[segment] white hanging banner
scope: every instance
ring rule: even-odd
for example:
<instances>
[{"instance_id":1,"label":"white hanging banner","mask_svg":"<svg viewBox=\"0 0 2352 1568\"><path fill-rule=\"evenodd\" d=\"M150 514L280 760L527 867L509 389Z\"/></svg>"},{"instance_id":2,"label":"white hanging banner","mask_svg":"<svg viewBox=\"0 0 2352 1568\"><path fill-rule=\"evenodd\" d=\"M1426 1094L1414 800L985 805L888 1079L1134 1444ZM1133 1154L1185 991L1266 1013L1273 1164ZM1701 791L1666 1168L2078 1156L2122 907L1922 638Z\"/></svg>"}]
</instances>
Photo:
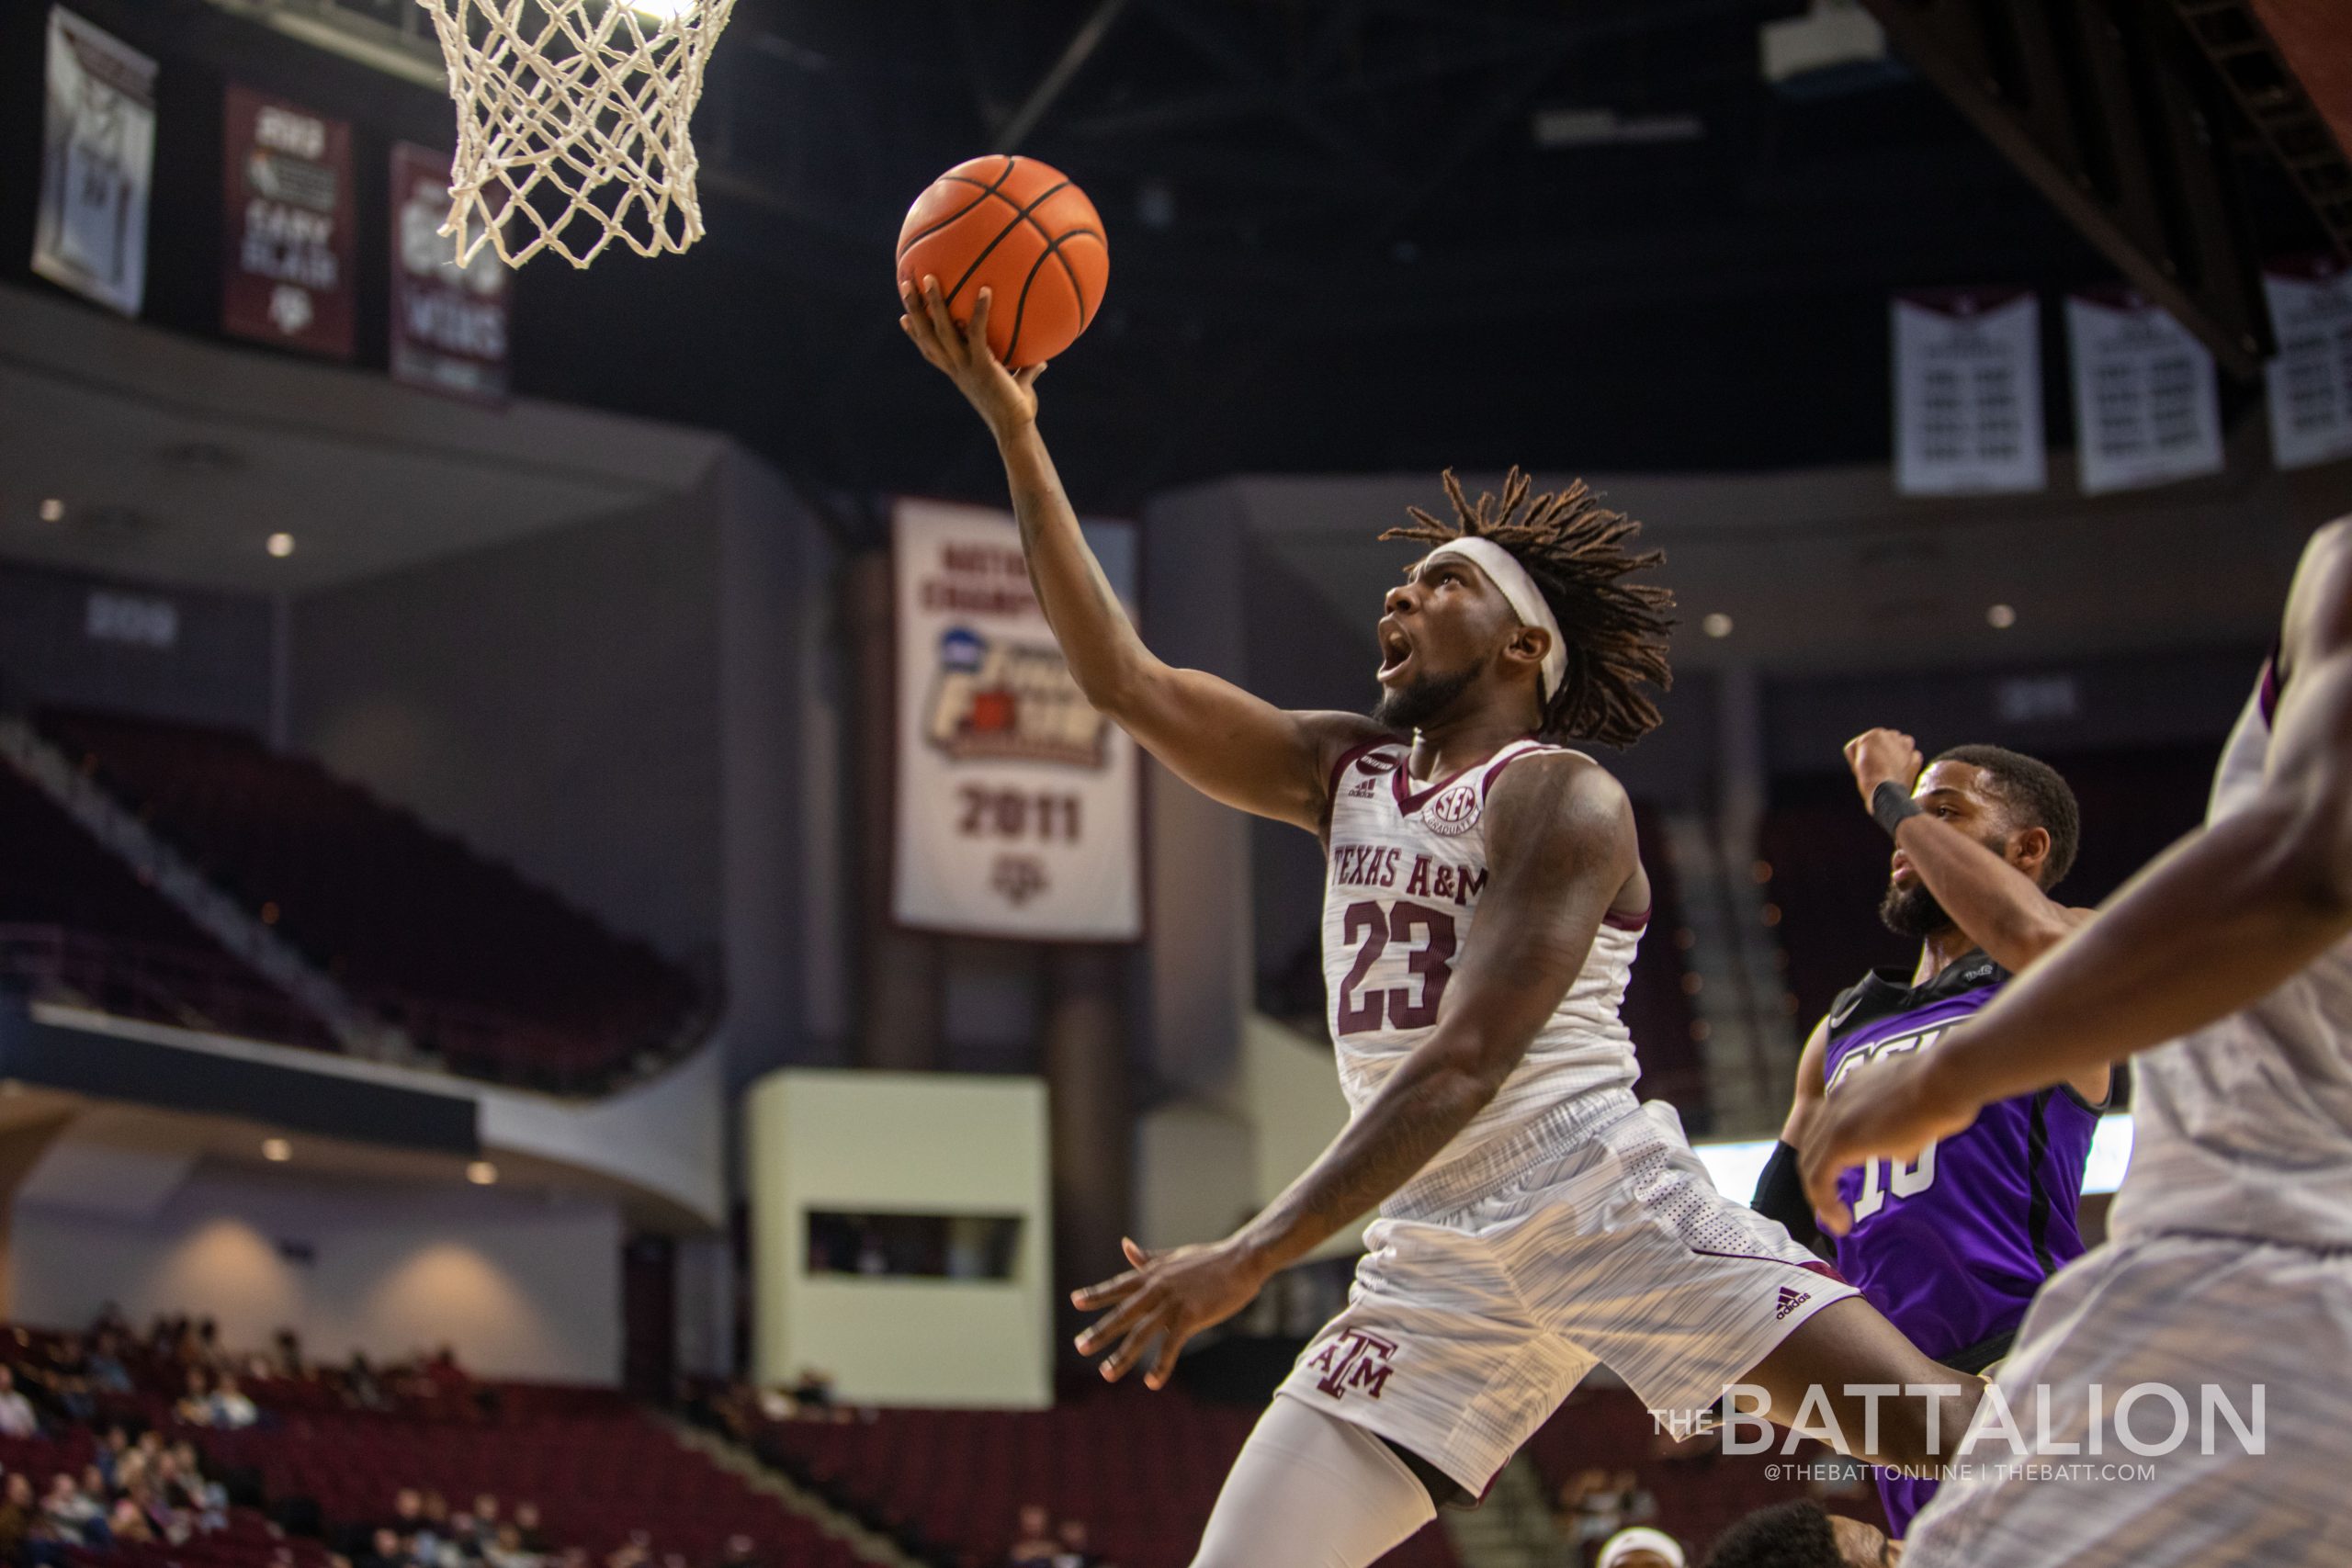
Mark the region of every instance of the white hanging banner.
<instances>
[{"instance_id":1,"label":"white hanging banner","mask_svg":"<svg viewBox=\"0 0 2352 1568\"><path fill-rule=\"evenodd\" d=\"M2040 302L2030 290L1923 290L1897 295L1891 304L1897 491L1917 495L2031 491L2045 488L2046 468L2040 343Z\"/></svg>"},{"instance_id":2,"label":"white hanging banner","mask_svg":"<svg viewBox=\"0 0 2352 1568\"><path fill-rule=\"evenodd\" d=\"M45 277L125 314L137 315L143 300L148 212L153 155L155 62L62 8L52 8L48 30L43 159L32 268Z\"/></svg>"},{"instance_id":3,"label":"white hanging banner","mask_svg":"<svg viewBox=\"0 0 2352 1568\"><path fill-rule=\"evenodd\" d=\"M2130 291L2119 289L2074 295L2067 301L2067 327L2073 364L2077 444L2082 488L2087 494L2149 487L2221 471L2224 465L2217 383L2210 351L2165 311Z\"/></svg>"},{"instance_id":4,"label":"white hanging banner","mask_svg":"<svg viewBox=\"0 0 2352 1568\"><path fill-rule=\"evenodd\" d=\"M2330 255L2272 263L2266 268L2265 286L2278 351L2267 367L2269 417L2275 462L2284 470L2352 457L2352 271Z\"/></svg>"},{"instance_id":5,"label":"white hanging banner","mask_svg":"<svg viewBox=\"0 0 2352 1568\"><path fill-rule=\"evenodd\" d=\"M1023 563L1017 525L1003 511L902 499L893 519L898 691L893 917L906 927L1006 938L1095 942L1136 940L1142 930L1138 777L1132 739L1085 702L1036 603ZM1138 544L1132 525L1088 524L1085 531L1114 589L1133 612Z\"/></svg>"}]
</instances>

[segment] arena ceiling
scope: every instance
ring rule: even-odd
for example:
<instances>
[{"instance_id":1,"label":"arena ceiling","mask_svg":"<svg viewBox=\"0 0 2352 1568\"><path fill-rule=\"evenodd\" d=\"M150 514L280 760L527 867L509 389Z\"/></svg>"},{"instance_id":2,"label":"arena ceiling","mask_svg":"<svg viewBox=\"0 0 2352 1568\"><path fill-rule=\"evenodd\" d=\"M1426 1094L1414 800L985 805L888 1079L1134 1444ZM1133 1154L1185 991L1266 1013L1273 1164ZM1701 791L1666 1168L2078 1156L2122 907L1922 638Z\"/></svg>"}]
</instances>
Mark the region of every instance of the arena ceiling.
<instances>
[{"instance_id":1,"label":"arena ceiling","mask_svg":"<svg viewBox=\"0 0 2352 1568\"><path fill-rule=\"evenodd\" d=\"M730 432L833 500L842 527L871 527L870 498L888 491L990 496L1001 483L982 432L898 335L890 251L905 205L935 172L970 154L1010 146L1062 166L1091 193L1108 222L1114 265L1104 315L1045 384L1050 432L1074 493L1094 511L1132 511L1154 490L1234 472L1376 472L1461 467L1724 471L1884 460L1888 447L1885 294L1901 287L2001 283L2059 289L2116 274L1935 90L1889 62L1829 75L1795 93L1764 79L1758 29L1805 12L1804 0L739 0L696 122L710 236L685 257L606 256L586 274L536 261L515 292L517 390ZM419 73L351 62L265 24L342 15L392 39L422 15L413 0L83 0L89 13L215 73L346 114L386 135L447 144L450 107ZM164 260L152 317L209 332L210 253ZM2268 223L2290 236L2300 209L2278 191L2256 192ZM2051 406L2065 442L2063 355L2051 354Z\"/></svg>"}]
</instances>

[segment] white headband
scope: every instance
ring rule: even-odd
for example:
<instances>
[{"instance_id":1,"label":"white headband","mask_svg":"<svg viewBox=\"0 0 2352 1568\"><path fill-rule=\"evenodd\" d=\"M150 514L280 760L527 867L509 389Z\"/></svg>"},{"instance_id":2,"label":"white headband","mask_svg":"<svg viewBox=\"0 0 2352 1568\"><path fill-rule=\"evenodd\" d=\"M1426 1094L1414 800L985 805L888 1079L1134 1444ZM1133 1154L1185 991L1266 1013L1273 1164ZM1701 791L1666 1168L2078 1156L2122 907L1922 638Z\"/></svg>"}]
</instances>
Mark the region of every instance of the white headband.
<instances>
[{"instance_id":1,"label":"white headband","mask_svg":"<svg viewBox=\"0 0 2352 1568\"><path fill-rule=\"evenodd\" d=\"M1449 556L1475 564L1496 585L1523 626L1544 629L1549 634L1550 642L1542 662L1539 704L1546 704L1561 689L1566 668L1566 643L1557 622L1543 594L1523 567L1502 547L1485 537L1466 536L1449 541L1428 553L1422 564Z\"/></svg>"},{"instance_id":2,"label":"white headband","mask_svg":"<svg viewBox=\"0 0 2352 1568\"><path fill-rule=\"evenodd\" d=\"M1685 1551L1675 1539L1661 1531L1645 1527L1636 1527L1618 1531L1602 1545L1594 1568L1610 1568L1634 1551L1643 1551L1657 1554L1677 1568L1682 1568L1686 1562Z\"/></svg>"}]
</instances>

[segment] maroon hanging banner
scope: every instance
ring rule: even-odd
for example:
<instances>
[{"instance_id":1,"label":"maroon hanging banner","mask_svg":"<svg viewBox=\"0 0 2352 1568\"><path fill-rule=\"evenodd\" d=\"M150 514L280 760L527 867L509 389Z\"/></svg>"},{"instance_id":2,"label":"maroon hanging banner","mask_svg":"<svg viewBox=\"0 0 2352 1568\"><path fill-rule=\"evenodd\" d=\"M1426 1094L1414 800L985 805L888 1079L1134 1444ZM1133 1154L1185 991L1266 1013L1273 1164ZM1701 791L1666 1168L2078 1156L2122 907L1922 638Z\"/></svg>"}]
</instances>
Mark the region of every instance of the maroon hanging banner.
<instances>
[{"instance_id":1,"label":"maroon hanging banner","mask_svg":"<svg viewBox=\"0 0 2352 1568\"><path fill-rule=\"evenodd\" d=\"M331 357L350 358L354 351L354 260L356 227L349 124L232 84L226 94L223 328L232 333Z\"/></svg>"},{"instance_id":2,"label":"maroon hanging banner","mask_svg":"<svg viewBox=\"0 0 2352 1568\"><path fill-rule=\"evenodd\" d=\"M508 389L508 303L512 272L487 248L462 269L453 260L453 242L437 232L449 209L450 154L404 143L394 145L391 165L391 310L390 367L394 378L409 384L477 400L502 401Z\"/></svg>"}]
</instances>

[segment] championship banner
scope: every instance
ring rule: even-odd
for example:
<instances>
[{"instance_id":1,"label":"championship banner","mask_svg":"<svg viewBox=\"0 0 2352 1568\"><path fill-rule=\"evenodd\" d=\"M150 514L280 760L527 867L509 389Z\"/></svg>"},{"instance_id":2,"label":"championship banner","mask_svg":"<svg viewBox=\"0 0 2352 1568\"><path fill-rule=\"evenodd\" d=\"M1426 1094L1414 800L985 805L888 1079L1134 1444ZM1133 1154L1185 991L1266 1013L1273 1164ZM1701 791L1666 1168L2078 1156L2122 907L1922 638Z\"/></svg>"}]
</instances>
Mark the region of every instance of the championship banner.
<instances>
[{"instance_id":1,"label":"championship banner","mask_svg":"<svg viewBox=\"0 0 2352 1568\"><path fill-rule=\"evenodd\" d=\"M2221 471L2224 465L2217 383L2210 352L2162 309L2124 289L2074 295L2066 304L2082 488L2087 494L2148 487Z\"/></svg>"},{"instance_id":2,"label":"championship banner","mask_svg":"<svg viewBox=\"0 0 2352 1568\"><path fill-rule=\"evenodd\" d=\"M2273 263L2266 269L2265 285L2278 352L2267 367L2269 419L2276 466L2285 470L2352 457L2352 273L2329 255L2301 260Z\"/></svg>"},{"instance_id":3,"label":"championship banner","mask_svg":"<svg viewBox=\"0 0 2352 1568\"><path fill-rule=\"evenodd\" d=\"M39 275L127 315L137 315L142 302L154 132L154 62L61 7L50 12L47 49L43 161L32 266Z\"/></svg>"},{"instance_id":4,"label":"championship banner","mask_svg":"<svg viewBox=\"0 0 2352 1568\"><path fill-rule=\"evenodd\" d=\"M232 333L332 357L351 358L354 350L356 215L349 124L231 84L225 103L225 254L222 296L222 328Z\"/></svg>"},{"instance_id":5,"label":"championship banner","mask_svg":"<svg viewBox=\"0 0 2352 1568\"><path fill-rule=\"evenodd\" d=\"M1130 738L1086 704L1034 597L1014 522L999 510L900 500L893 518L898 709L893 914L901 925L942 931L1028 940L1130 941L1141 936L1140 829L1136 755ZM1085 529L1114 591L1132 607L1138 542L1132 525L1094 524Z\"/></svg>"},{"instance_id":6,"label":"championship banner","mask_svg":"<svg viewBox=\"0 0 2352 1568\"><path fill-rule=\"evenodd\" d=\"M486 402L503 402L508 392L508 292L513 273L492 254L482 253L466 268L455 265L450 242L437 231L449 209L450 154L401 142L391 151L391 278L390 369L395 379L427 389Z\"/></svg>"},{"instance_id":7,"label":"championship banner","mask_svg":"<svg viewBox=\"0 0 2352 1568\"><path fill-rule=\"evenodd\" d=\"M1903 494L1939 495L2040 491L2047 482L2038 298L2030 290L1926 290L1897 295L1892 302L1897 489Z\"/></svg>"}]
</instances>

